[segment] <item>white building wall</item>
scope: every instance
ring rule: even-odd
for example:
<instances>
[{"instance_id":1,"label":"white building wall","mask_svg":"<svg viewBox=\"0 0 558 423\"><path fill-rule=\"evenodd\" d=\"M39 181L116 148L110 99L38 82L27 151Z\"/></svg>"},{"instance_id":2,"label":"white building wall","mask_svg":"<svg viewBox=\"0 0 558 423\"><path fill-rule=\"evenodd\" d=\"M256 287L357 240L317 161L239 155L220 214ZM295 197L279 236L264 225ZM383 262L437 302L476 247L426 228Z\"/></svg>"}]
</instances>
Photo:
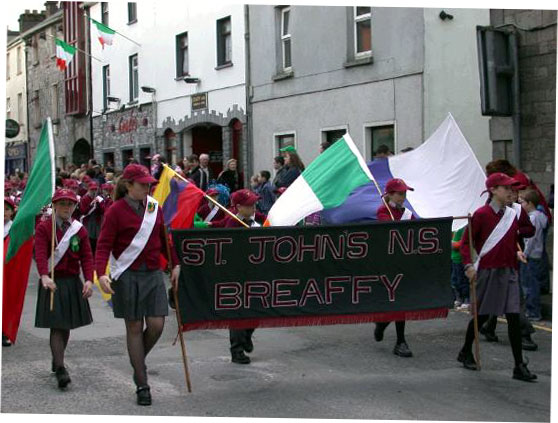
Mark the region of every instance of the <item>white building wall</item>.
<instances>
[{"instance_id":1,"label":"white building wall","mask_svg":"<svg viewBox=\"0 0 558 423\"><path fill-rule=\"evenodd\" d=\"M424 8L425 34L424 102L424 139L428 138L446 117L448 112L452 113L482 166L491 160L492 152L492 144L489 137L489 118L481 115L480 90L476 36L476 25L489 25L489 9L443 9L455 18L451 20L441 20L439 16L441 9L437 8Z\"/></svg>"},{"instance_id":2,"label":"white building wall","mask_svg":"<svg viewBox=\"0 0 558 423\"><path fill-rule=\"evenodd\" d=\"M7 46L7 52L9 55L9 79L6 80L6 98L10 98L11 106L11 111L10 116L20 124L20 131L17 137L5 140L9 142L24 141L28 141L27 114L26 76L25 51L25 46L23 40L18 40ZM20 73L18 73L17 62L17 52L20 48ZM18 94L22 94L22 105L21 110L18 110Z\"/></svg>"}]
</instances>

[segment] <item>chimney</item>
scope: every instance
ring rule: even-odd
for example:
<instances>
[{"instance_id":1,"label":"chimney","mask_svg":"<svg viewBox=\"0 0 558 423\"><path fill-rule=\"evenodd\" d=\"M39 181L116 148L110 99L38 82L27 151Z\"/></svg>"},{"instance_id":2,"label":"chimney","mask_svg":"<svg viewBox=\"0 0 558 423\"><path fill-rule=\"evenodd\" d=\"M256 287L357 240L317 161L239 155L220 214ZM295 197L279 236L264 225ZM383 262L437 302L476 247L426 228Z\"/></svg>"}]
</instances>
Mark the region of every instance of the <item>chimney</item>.
<instances>
[{"instance_id":1,"label":"chimney","mask_svg":"<svg viewBox=\"0 0 558 423\"><path fill-rule=\"evenodd\" d=\"M19 20L18 18L19 24L19 29L21 34L25 32L39 23L43 21L47 16L43 13L39 13L34 9L32 13L28 10L25 10L25 13L20 15Z\"/></svg>"},{"instance_id":2,"label":"chimney","mask_svg":"<svg viewBox=\"0 0 558 423\"><path fill-rule=\"evenodd\" d=\"M46 15L47 17L51 16L57 12L58 12L59 8L58 7L58 2L56 1L46 1L44 5L46 11Z\"/></svg>"}]
</instances>

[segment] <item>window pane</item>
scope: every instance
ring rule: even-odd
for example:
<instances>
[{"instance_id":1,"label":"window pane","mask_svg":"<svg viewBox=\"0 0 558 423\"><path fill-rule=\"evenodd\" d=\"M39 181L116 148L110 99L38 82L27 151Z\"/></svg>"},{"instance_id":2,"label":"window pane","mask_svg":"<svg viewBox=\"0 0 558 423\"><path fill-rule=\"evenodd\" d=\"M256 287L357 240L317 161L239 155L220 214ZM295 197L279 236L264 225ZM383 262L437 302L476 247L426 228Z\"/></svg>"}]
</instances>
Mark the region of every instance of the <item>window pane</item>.
<instances>
[{"instance_id":1,"label":"window pane","mask_svg":"<svg viewBox=\"0 0 558 423\"><path fill-rule=\"evenodd\" d=\"M362 15L371 13L371 7L356 7L356 16L360 16Z\"/></svg>"},{"instance_id":2,"label":"window pane","mask_svg":"<svg viewBox=\"0 0 558 423\"><path fill-rule=\"evenodd\" d=\"M289 33L289 24L290 10L283 12L283 18L282 35L288 35Z\"/></svg>"},{"instance_id":3,"label":"window pane","mask_svg":"<svg viewBox=\"0 0 558 423\"><path fill-rule=\"evenodd\" d=\"M292 40L288 39L283 41L284 59L284 68L288 68L292 66L291 61L291 41Z\"/></svg>"},{"instance_id":4,"label":"window pane","mask_svg":"<svg viewBox=\"0 0 558 423\"><path fill-rule=\"evenodd\" d=\"M137 18L137 4L132 2L129 2L128 5L128 22L131 22L136 20Z\"/></svg>"},{"instance_id":5,"label":"window pane","mask_svg":"<svg viewBox=\"0 0 558 423\"><path fill-rule=\"evenodd\" d=\"M332 144L343 137L345 135L346 131L345 129L340 129L342 130L337 130L327 131L326 134L326 139L328 142Z\"/></svg>"},{"instance_id":6,"label":"window pane","mask_svg":"<svg viewBox=\"0 0 558 423\"><path fill-rule=\"evenodd\" d=\"M224 34L229 34L231 31L231 25L230 18L222 20L222 29L221 33Z\"/></svg>"},{"instance_id":7,"label":"window pane","mask_svg":"<svg viewBox=\"0 0 558 423\"><path fill-rule=\"evenodd\" d=\"M366 19L366 20L356 23L357 29L357 53L365 52L367 51L371 51L371 28L370 19Z\"/></svg>"},{"instance_id":8,"label":"window pane","mask_svg":"<svg viewBox=\"0 0 558 423\"><path fill-rule=\"evenodd\" d=\"M393 124L388 126L376 127L371 128L372 151L374 156L376 156L378 148L381 146L387 146L390 152L394 152L394 128Z\"/></svg>"},{"instance_id":9,"label":"window pane","mask_svg":"<svg viewBox=\"0 0 558 423\"><path fill-rule=\"evenodd\" d=\"M231 36L229 35L227 36L226 36L224 41L225 43L225 62L231 62L232 60L232 45Z\"/></svg>"},{"instance_id":10,"label":"window pane","mask_svg":"<svg viewBox=\"0 0 558 423\"><path fill-rule=\"evenodd\" d=\"M285 135L277 136L277 141L278 149L281 149L287 146L293 146L294 148L295 140L294 134L287 134L289 135Z\"/></svg>"},{"instance_id":11,"label":"window pane","mask_svg":"<svg viewBox=\"0 0 558 423\"><path fill-rule=\"evenodd\" d=\"M189 71L188 68L188 49L186 48L182 50L182 67L181 72L182 70L182 75L187 75Z\"/></svg>"}]
</instances>

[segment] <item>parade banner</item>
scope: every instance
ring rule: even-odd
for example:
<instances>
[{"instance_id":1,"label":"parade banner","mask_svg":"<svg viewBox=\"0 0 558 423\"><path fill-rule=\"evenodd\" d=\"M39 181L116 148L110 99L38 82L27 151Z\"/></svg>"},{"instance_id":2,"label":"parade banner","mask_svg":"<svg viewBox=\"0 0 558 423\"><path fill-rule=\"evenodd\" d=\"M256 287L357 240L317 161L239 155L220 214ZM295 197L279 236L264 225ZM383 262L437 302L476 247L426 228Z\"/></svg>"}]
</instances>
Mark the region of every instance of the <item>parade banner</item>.
<instances>
[{"instance_id":1,"label":"parade banner","mask_svg":"<svg viewBox=\"0 0 558 423\"><path fill-rule=\"evenodd\" d=\"M184 330L204 329L273 327L340 324L382 321L429 319L446 317L453 300L450 284L451 262L451 218L329 226L172 230L174 244L180 259L181 271L178 289L179 310Z\"/></svg>"}]
</instances>

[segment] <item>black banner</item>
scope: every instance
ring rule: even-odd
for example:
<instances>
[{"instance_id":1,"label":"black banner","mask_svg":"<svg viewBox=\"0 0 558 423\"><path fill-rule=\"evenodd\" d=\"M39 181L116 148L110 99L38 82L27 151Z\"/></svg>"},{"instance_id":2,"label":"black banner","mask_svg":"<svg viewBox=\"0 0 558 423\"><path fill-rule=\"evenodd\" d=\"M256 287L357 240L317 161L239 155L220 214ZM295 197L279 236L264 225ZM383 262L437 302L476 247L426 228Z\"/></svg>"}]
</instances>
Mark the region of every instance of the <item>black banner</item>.
<instances>
[{"instance_id":1,"label":"black banner","mask_svg":"<svg viewBox=\"0 0 558 423\"><path fill-rule=\"evenodd\" d=\"M212 229L201 229L172 231L174 243L181 262L181 271L178 293L180 313L184 330L216 328L244 328L351 323L381 321L426 319L446 317L448 310L453 304L450 282L451 264L451 218L330 226Z\"/></svg>"}]
</instances>

